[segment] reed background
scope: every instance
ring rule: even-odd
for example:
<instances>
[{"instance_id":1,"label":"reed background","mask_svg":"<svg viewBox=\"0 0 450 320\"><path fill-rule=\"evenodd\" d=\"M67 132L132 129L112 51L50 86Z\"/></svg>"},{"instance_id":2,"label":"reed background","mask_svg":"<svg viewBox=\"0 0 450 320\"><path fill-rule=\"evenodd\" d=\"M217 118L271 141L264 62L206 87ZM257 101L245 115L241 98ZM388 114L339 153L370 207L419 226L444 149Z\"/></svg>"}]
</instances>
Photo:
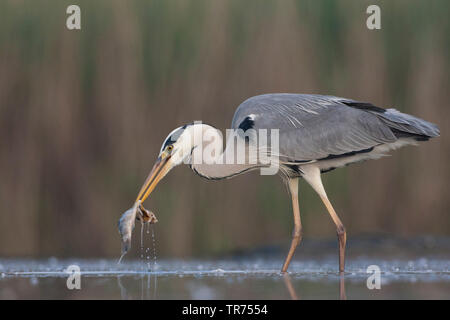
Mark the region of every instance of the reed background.
<instances>
[{"instance_id":1,"label":"reed background","mask_svg":"<svg viewBox=\"0 0 450 320\"><path fill-rule=\"evenodd\" d=\"M420 235L450 235L449 159L449 126L450 1L415 1L290 1L247 0L217 1L62 1L0 0L0 256L117 257L120 249L117 221L122 212L131 206L158 153L162 141L173 128L195 120L202 120L224 130L229 127L235 108L249 96L272 92L323 93L369 101L381 107L393 107L437 123L441 129L441 137L420 146L401 149L390 157L333 171L325 175L324 182L330 197L347 228L350 242L353 235L370 233L395 234L405 237ZM213 255L274 244L288 246L293 225L289 196L279 177L262 177L256 172L220 182L208 182L196 176L186 166L173 169L145 204L158 215L159 224L155 226L159 256L186 257ZM300 203L305 238L335 238L334 227L320 200L304 182L300 184ZM82 12L82 31L70 31L65 28L66 9L69 4L79 4ZM381 5L382 30L373 31L366 29L366 9L369 4Z\"/></svg>"}]
</instances>

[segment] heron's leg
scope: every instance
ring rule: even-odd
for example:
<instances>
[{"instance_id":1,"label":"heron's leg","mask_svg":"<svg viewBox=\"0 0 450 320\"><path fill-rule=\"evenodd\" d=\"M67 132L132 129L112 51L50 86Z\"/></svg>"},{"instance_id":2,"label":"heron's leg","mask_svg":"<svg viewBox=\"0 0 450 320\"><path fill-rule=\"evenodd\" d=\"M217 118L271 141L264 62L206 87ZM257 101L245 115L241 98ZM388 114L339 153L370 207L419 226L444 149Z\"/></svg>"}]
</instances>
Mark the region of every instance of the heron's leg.
<instances>
[{"instance_id":1,"label":"heron's leg","mask_svg":"<svg viewBox=\"0 0 450 320\"><path fill-rule=\"evenodd\" d=\"M304 178L313 188L319 195L326 207L332 219L335 224L337 229L337 233L339 244L339 271L344 273L345 261L346 235L345 227L336 213L327 196L324 188L322 182L320 175L320 168L313 166L302 168L302 170L304 173Z\"/></svg>"},{"instance_id":2,"label":"heron's leg","mask_svg":"<svg viewBox=\"0 0 450 320\"><path fill-rule=\"evenodd\" d=\"M302 229L300 215L298 197L298 188L299 178L293 178L288 181L289 189L291 194L294 218L294 232L291 244L291 246L286 259L283 265L281 272L283 273L287 271L289 265L294 253L297 246L300 242L302 237Z\"/></svg>"},{"instance_id":3,"label":"heron's leg","mask_svg":"<svg viewBox=\"0 0 450 320\"><path fill-rule=\"evenodd\" d=\"M346 237L346 233L345 228L335 211L331 204L326 195L324 196L320 196L326 207L332 219L335 224L337 229L337 233L339 244L339 270L340 272L344 272L345 264L345 257Z\"/></svg>"}]
</instances>

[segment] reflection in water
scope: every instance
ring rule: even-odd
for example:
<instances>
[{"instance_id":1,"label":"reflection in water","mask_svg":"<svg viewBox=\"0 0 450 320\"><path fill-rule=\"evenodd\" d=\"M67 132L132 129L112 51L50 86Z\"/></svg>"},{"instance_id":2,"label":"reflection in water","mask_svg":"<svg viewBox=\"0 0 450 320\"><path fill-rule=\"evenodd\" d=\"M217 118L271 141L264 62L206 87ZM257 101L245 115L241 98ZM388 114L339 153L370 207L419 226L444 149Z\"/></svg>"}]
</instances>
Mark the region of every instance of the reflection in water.
<instances>
[{"instance_id":1,"label":"reflection in water","mask_svg":"<svg viewBox=\"0 0 450 320\"><path fill-rule=\"evenodd\" d=\"M340 300L347 300L346 292L345 287L345 274L341 272L339 282Z\"/></svg>"},{"instance_id":2,"label":"reflection in water","mask_svg":"<svg viewBox=\"0 0 450 320\"><path fill-rule=\"evenodd\" d=\"M154 299L158 298L157 297L157 276L155 273L154 280Z\"/></svg>"},{"instance_id":3,"label":"reflection in water","mask_svg":"<svg viewBox=\"0 0 450 320\"><path fill-rule=\"evenodd\" d=\"M283 275L284 281L285 284L290 296L292 300L299 300L299 299L294 288L292 284L292 282L288 273L284 273Z\"/></svg>"},{"instance_id":4,"label":"reflection in water","mask_svg":"<svg viewBox=\"0 0 450 320\"><path fill-rule=\"evenodd\" d=\"M132 298L128 293L128 291L124 285L122 284L121 280L122 276L118 276L117 278L119 289L120 287L121 299L124 300L131 300Z\"/></svg>"},{"instance_id":5,"label":"reflection in water","mask_svg":"<svg viewBox=\"0 0 450 320\"><path fill-rule=\"evenodd\" d=\"M288 273L284 273L283 275L284 283L286 287L290 297L293 300L299 300L302 299L298 296L296 291L293 285L290 277ZM339 299L342 300L347 300L346 292L345 287L345 277L344 273L341 273L339 277Z\"/></svg>"},{"instance_id":6,"label":"reflection in water","mask_svg":"<svg viewBox=\"0 0 450 320\"><path fill-rule=\"evenodd\" d=\"M150 273L140 275L140 299L143 300L145 299L150 300L157 300L157 276L155 273L153 276L153 290L151 283L152 274ZM134 299L134 298L122 281L123 275L117 275L117 283L120 290L121 300L130 300ZM147 278L146 285L145 284L145 278Z\"/></svg>"}]
</instances>

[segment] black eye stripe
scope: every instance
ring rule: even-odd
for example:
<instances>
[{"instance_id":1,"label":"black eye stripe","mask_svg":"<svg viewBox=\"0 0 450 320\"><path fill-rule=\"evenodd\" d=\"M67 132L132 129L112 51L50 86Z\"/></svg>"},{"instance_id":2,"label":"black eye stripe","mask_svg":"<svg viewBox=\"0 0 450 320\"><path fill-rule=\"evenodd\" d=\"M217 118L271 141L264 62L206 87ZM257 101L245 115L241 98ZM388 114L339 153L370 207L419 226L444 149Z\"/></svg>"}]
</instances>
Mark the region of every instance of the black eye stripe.
<instances>
[{"instance_id":1,"label":"black eye stripe","mask_svg":"<svg viewBox=\"0 0 450 320\"><path fill-rule=\"evenodd\" d=\"M170 137L169 139L167 139L163 147L163 149L164 149L168 146L173 144L175 141L176 140L172 140Z\"/></svg>"},{"instance_id":2,"label":"black eye stripe","mask_svg":"<svg viewBox=\"0 0 450 320\"><path fill-rule=\"evenodd\" d=\"M171 145L177 141L172 139L173 135L169 137L165 142L162 149L164 150L168 145Z\"/></svg>"},{"instance_id":3,"label":"black eye stripe","mask_svg":"<svg viewBox=\"0 0 450 320\"><path fill-rule=\"evenodd\" d=\"M169 145L171 145L176 142L182 133L184 132L185 128L182 127L177 130L170 136L165 141L162 149L164 149Z\"/></svg>"},{"instance_id":4,"label":"black eye stripe","mask_svg":"<svg viewBox=\"0 0 450 320\"><path fill-rule=\"evenodd\" d=\"M165 149L166 147L175 143L187 127L188 127L194 124L195 123L190 123L180 127L176 130L165 140L163 145L161 151Z\"/></svg>"}]
</instances>

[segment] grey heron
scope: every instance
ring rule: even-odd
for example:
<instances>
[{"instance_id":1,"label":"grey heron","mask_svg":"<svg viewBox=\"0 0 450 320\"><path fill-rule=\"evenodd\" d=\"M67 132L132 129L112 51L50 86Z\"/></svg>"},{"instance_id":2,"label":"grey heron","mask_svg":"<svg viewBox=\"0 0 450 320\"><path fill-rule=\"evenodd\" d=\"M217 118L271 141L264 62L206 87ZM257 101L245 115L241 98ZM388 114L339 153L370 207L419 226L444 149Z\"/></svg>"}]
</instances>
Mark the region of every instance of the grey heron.
<instances>
[{"instance_id":1,"label":"grey heron","mask_svg":"<svg viewBox=\"0 0 450 320\"><path fill-rule=\"evenodd\" d=\"M289 251L282 268L282 272L286 272L296 248L302 239L302 227L299 208L298 189L299 178L303 178L319 195L336 227L339 246L339 271L344 272L345 261L346 233L344 226L328 198L322 183L321 174L346 165L364 160L381 158L388 151L439 136L439 130L436 125L416 117L391 109L380 108L370 103L332 96L305 94L278 93L259 95L248 99L239 105L233 117L231 128L235 130L264 129L279 129L279 172L288 185L292 201L294 221L294 230ZM218 146L223 146L223 140L218 130L211 126L204 124L193 123L178 128L172 131L163 143L158 158L140 191L135 203L142 203L154 189L160 180L174 167L195 156L199 146L207 143L203 140L192 139L195 130L202 132L213 129L213 137L207 141ZM224 179L261 167L261 165L247 162L239 164L228 164L218 161L210 163L196 163L191 161L189 165L194 172L204 178L217 180ZM223 159L229 151L228 144L223 152L215 154L216 160ZM246 139L245 144L252 143Z\"/></svg>"}]
</instances>

